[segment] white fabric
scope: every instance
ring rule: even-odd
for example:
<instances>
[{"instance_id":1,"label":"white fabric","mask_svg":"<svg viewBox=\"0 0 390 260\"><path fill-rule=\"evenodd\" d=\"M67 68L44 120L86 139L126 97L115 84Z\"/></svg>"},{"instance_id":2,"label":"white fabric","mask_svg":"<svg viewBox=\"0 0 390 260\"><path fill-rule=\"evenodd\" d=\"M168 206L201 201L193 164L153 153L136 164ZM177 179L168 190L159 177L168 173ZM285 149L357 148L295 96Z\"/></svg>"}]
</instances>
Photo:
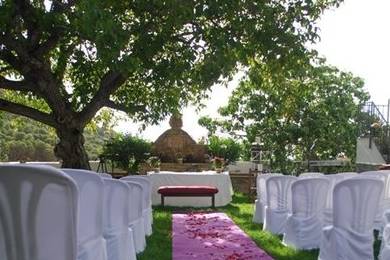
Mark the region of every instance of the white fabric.
<instances>
[{"instance_id":1,"label":"white fabric","mask_svg":"<svg viewBox=\"0 0 390 260\"><path fill-rule=\"evenodd\" d=\"M328 225L332 225L333 217L333 190L335 185L341 181L347 179L352 178L357 176L357 172L343 172L341 173L324 175L329 181L329 185L327 197L325 206L323 212L323 217L322 221L324 227Z\"/></svg>"},{"instance_id":2,"label":"white fabric","mask_svg":"<svg viewBox=\"0 0 390 260\"><path fill-rule=\"evenodd\" d=\"M267 202L266 197L266 179L272 176L283 175L279 173L271 173L269 174L258 174L256 178L256 183L257 199L255 200L254 209L254 213L252 221L255 223L264 223L265 211L265 206Z\"/></svg>"},{"instance_id":3,"label":"white fabric","mask_svg":"<svg viewBox=\"0 0 390 260\"><path fill-rule=\"evenodd\" d=\"M323 173L317 172L304 172L306 173L302 173L297 177L302 178L307 178L316 177L320 177L324 175Z\"/></svg>"},{"instance_id":4,"label":"white fabric","mask_svg":"<svg viewBox=\"0 0 390 260\"><path fill-rule=\"evenodd\" d=\"M144 228L147 236L150 236L152 233L152 221L153 217L152 213L151 192L151 183L148 176L143 177L139 176L127 176L120 179L123 180L128 180L139 183L143 188L143 213L142 213L144 220L145 227Z\"/></svg>"},{"instance_id":5,"label":"white fabric","mask_svg":"<svg viewBox=\"0 0 390 260\"><path fill-rule=\"evenodd\" d=\"M379 178L383 180L384 180L384 188L377 213L374 224L374 229L378 230L381 232L382 231L385 224L383 217L384 213L387 209L390 209L390 171L388 170L383 170L379 171L369 171L360 173L361 176L371 176Z\"/></svg>"},{"instance_id":6,"label":"white fabric","mask_svg":"<svg viewBox=\"0 0 390 260\"><path fill-rule=\"evenodd\" d=\"M286 244L294 247L298 249L311 249L318 248L320 245L322 233L322 225L321 221L322 217L322 210L325 206L329 183L328 179L322 178L314 178L306 178L300 179L294 182L291 187L292 197L292 213L287 219L283 241Z\"/></svg>"},{"instance_id":7,"label":"white fabric","mask_svg":"<svg viewBox=\"0 0 390 260\"><path fill-rule=\"evenodd\" d=\"M0 259L5 260L35 259L40 260L63 260L76 259L77 254L78 190L76 184L71 178L60 171L48 166L44 167L21 165L0 166Z\"/></svg>"},{"instance_id":8,"label":"white fabric","mask_svg":"<svg viewBox=\"0 0 390 260\"><path fill-rule=\"evenodd\" d=\"M157 192L158 188L162 186L175 185L203 185L218 187L218 192L215 196L215 206L220 207L229 204L232 199L233 191L230 177L228 172L217 173L212 171L200 172L169 172L163 171L159 173L148 173L152 184L152 201L153 205L159 205L161 202L161 196ZM208 207L211 205L211 199L208 197L165 197L165 205L176 206Z\"/></svg>"},{"instance_id":9,"label":"white fabric","mask_svg":"<svg viewBox=\"0 0 390 260\"><path fill-rule=\"evenodd\" d=\"M98 173L99 175L100 176L104 178L112 178L112 175L107 173L105 173L101 172L103 173Z\"/></svg>"},{"instance_id":10,"label":"white fabric","mask_svg":"<svg viewBox=\"0 0 390 260\"><path fill-rule=\"evenodd\" d=\"M78 246L79 250L77 260L103 260L107 259L106 245L103 236L103 205L104 187L102 179L94 172L85 170L69 169L63 169L61 170L71 177L77 184L79 191L79 200L80 208L78 218L79 222L78 231Z\"/></svg>"},{"instance_id":11,"label":"white fabric","mask_svg":"<svg viewBox=\"0 0 390 260\"><path fill-rule=\"evenodd\" d=\"M385 227L384 227L382 240L381 245L381 250L379 256L379 260L389 260L390 258L390 210L387 210L384 215L386 223Z\"/></svg>"},{"instance_id":12,"label":"white fabric","mask_svg":"<svg viewBox=\"0 0 390 260\"><path fill-rule=\"evenodd\" d=\"M143 178L148 180L149 184L149 196L150 206L149 210L150 210L149 215L151 226L153 223L153 218L152 201L152 197L151 199L152 191L152 185L151 181L150 176L146 175L139 175L136 177L141 178Z\"/></svg>"},{"instance_id":13,"label":"white fabric","mask_svg":"<svg viewBox=\"0 0 390 260\"><path fill-rule=\"evenodd\" d=\"M146 245L146 241L145 236L146 236L145 229L143 214L143 188L141 184L132 181L126 180L122 180L127 183L130 188L130 194L129 199L130 197L129 219L128 221L129 229L131 229L133 234L133 239L136 252L139 253L145 249Z\"/></svg>"},{"instance_id":14,"label":"white fabric","mask_svg":"<svg viewBox=\"0 0 390 260\"><path fill-rule=\"evenodd\" d=\"M335 186L333 194L333 226L328 226L323 229L323 237L321 242L319 260L367 260L374 259L373 254L373 236L372 231L375 217L384 184L382 180L367 177L365 178L354 177L340 182Z\"/></svg>"},{"instance_id":15,"label":"white fabric","mask_svg":"<svg viewBox=\"0 0 390 260\"><path fill-rule=\"evenodd\" d=\"M291 211L291 185L298 178L291 176L273 176L266 179L266 194L267 203L265 209L265 217L264 221L263 230L267 230L275 234L283 234L285 226L288 215Z\"/></svg>"},{"instance_id":16,"label":"white fabric","mask_svg":"<svg viewBox=\"0 0 390 260\"><path fill-rule=\"evenodd\" d=\"M103 215L104 225L104 235L107 245L108 260L136 260L136 254L133 242L131 231L128 226L130 201L130 187L124 182L114 179L104 178L104 211Z\"/></svg>"}]
</instances>

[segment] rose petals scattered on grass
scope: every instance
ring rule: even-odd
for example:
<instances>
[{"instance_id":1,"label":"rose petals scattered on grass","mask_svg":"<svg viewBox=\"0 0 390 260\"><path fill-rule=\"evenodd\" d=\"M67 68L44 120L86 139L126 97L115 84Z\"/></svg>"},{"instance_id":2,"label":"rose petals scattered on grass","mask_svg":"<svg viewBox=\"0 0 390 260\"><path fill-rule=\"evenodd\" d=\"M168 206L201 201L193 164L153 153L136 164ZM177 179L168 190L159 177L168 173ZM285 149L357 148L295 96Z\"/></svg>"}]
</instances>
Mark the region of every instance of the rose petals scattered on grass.
<instances>
[{"instance_id":1,"label":"rose petals scattered on grass","mask_svg":"<svg viewBox=\"0 0 390 260\"><path fill-rule=\"evenodd\" d=\"M189 213L187 214L173 214L172 226L173 234L173 244L172 248L173 252L173 260L201 259L204 260L248 260L252 259L261 260L272 260L272 258L261 249L224 213Z\"/></svg>"}]
</instances>

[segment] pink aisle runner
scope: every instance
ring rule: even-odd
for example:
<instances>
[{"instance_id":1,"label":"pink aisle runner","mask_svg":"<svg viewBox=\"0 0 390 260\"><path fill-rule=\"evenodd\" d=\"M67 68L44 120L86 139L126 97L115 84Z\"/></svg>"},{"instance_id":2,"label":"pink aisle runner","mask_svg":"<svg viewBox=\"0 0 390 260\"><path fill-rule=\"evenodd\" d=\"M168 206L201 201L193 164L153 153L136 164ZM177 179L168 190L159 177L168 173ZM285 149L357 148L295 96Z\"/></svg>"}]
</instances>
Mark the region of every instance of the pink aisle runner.
<instances>
[{"instance_id":1,"label":"pink aisle runner","mask_svg":"<svg viewBox=\"0 0 390 260\"><path fill-rule=\"evenodd\" d=\"M263 260L272 260L272 258L256 245L225 213L199 213L193 214L189 214L173 214L172 228L173 232L173 260L201 259L204 260L246 260L250 259Z\"/></svg>"}]
</instances>

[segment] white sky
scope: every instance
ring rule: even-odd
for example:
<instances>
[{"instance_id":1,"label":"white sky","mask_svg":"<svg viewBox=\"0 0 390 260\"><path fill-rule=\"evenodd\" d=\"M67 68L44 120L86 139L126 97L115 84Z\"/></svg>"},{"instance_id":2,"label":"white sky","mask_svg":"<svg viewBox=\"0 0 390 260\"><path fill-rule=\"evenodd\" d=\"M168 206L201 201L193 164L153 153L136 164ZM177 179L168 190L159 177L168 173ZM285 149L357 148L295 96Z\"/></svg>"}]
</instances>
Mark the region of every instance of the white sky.
<instances>
[{"instance_id":1,"label":"white sky","mask_svg":"<svg viewBox=\"0 0 390 260\"><path fill-rule=\"evenodd\" d=\"M344 71L350 71L356 76L362 77L365 81L365 88L370 94L373 101L378 104L386 104L390 96L390 83L388 78L390 74L390 0L346 0L339 8L327 11L319 22L321 41L316 48L322 56L326 57L329 64L333 65ZM199 140L203 136L207 136L207 131L197 124L198 118L203 115L218 116L217 109L221 106L225 105L232 90L237 83L237 79L230 84L228 89L221 87L214 87L211 95L211 99L205 102L206 108L199 112L196 112L194 107L189 107L183 110L183 130L187 131L195 140ZM121 122L117 128L117 130L128 133L139 135L153 142L162 132L170 128L167 119L157 126L151 126L141 133L138 130L138 126L129 122Z\"/></svg>"}]
</instances>

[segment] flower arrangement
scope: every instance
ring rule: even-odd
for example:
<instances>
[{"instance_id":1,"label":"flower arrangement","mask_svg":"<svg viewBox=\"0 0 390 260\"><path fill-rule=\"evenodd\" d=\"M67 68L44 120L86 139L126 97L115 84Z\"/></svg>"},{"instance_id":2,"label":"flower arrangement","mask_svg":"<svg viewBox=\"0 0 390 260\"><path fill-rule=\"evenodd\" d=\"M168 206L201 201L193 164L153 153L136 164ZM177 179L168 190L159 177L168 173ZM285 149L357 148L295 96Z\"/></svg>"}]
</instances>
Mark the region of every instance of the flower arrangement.
<instances>
[{"instance_id":1,"label":"flower arrangement","mask_svg":"<svg viewBox=\"0 0 390 260\"><path fill-rule=\"evenodd\" d=\"M214 160L213 158L212 162L214 166L214 168L217 172L221 172L224 166L225 161L224 158L218 157L214 157Z\"/></svg>"},{"instance_id":2,"label":"flower arrangement","mask_svg":"<svg viewBox=\"0 0 390 260\"><path fill-rule=\"evenodd\" d=\"M148 158L147 162L151 167L155 169L155 171L159 171L160 164L161 162L159 158L160 157L154 156L152 156Z\"/></svg>"}]
</instances>

